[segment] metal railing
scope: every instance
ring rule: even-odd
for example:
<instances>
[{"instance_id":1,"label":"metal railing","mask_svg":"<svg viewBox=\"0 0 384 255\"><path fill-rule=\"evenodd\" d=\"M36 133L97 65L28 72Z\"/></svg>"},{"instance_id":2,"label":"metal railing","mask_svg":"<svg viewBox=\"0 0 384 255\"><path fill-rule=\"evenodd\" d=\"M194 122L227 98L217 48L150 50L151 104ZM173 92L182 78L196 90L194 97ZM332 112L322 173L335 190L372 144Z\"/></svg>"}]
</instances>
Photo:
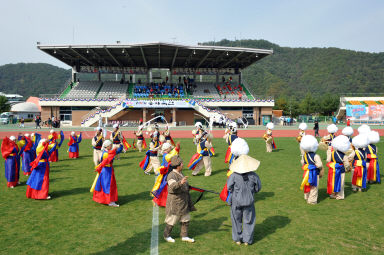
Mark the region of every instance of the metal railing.
<instances>
[{"instance_id":1,"label":"metal railing","mask_svg":"<svg viewBox=\"0 0 384 255\"><path fill-rule=\"evenodd\" d=\"M40 93L39 98L60 98L60 95L62 94L41 94Z\"/></svg>"},{"instance_id":2,"label":"metal railing","mask_svg":"<svg viewBox=\"0 0 384 255\"><path fill-rule=\"evenodd\" d=\"M242 84L248 91L253 98L256 99L256 97L255 97L253 89L251 89L247 82L246 83L245 79L242 79Z\"/></svg>"}]
</instances>

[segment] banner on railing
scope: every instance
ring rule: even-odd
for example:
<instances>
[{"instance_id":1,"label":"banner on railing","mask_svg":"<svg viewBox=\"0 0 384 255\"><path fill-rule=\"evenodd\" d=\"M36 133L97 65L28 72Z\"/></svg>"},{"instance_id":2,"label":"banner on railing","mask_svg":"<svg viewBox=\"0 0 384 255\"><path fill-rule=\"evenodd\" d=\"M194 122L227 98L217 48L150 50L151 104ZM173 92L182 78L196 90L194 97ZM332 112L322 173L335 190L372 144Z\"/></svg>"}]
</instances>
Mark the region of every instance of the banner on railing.
<instances>
[{"instance_id":1,"label":"banner on railing","mask_svg":"<svg viewBox=\"0 0 384 255\"><path fill-rule=\"evenodd\" d=\"M384 118L384 105L346 105L346 116L351 119L354 120L383 120Z\"/></svg>"},{"instance_id":2,"label":"banner on railing","mask_svg":"<svg viewBox=\"0 0 384 255\"><path fill-rule=\"evenodd\" d=\"M192 108L193 106L189 103L185 101L179 100L171 101L173 100L141 100L143 101L137 100L124 100L123 103L123 108Z\"/></svg>"}]
</instances>

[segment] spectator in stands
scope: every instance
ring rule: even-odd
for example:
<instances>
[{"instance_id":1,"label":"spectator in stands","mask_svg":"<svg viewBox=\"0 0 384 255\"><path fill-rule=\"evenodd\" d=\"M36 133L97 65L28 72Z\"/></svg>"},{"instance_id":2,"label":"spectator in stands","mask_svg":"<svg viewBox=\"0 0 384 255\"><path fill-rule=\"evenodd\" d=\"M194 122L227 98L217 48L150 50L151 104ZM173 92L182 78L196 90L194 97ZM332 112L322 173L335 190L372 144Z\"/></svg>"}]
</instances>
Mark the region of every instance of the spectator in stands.
<instances>
[{"instance_id":1,"label":"spectator in stands","mask_svg":"<svg viewBox=\"0 0 384 255\"><path fill-rule=\"evenodd\" d=\"M52 128L52 122L51 118L48 118L48 122L47 123L49 128Z\"/></svg>"}]
</instances>

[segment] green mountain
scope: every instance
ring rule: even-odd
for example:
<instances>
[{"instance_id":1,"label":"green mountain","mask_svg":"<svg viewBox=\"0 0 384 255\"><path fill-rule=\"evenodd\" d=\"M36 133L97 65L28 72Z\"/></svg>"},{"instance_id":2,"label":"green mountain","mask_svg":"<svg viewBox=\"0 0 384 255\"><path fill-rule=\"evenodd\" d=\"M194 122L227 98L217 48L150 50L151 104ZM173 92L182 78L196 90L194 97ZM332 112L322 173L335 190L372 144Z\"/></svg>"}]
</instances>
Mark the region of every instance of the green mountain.
<instances>
[{"instance_id":1,"label":"green mountain","mask_svg":"<svg viewBox=\"0 0 384 255\"><path fill-rule=\"evenodd\" d=\"M41 94L54 94L58 93L63 89L64 85L71 77L71 71L48 64L42 63L20 63L16 64L9 64L0 66L0 91L9 94L18 94L23 95L26 100L30 96L38 96Z\"/></svg>"},{"instance_id":2,"label":"green mountain","mask_svg":"<svg viewBox=\"0 0 384 255\"><path fill-rule=\"evenodd\" d=\"M335 95L341 95L347 93L384 93L384 53L371 53L354 51L335 48L297 48L281 47L265 40L242 40L230 41L225 39L218 42L212 42L200 43L204 45L229 46L268 49L274 49L274 54L262 59L243 71L244 78L252 88L254 93L260 95L272 95L276 97L286 96L289 97L301 98L309 93L315 96L323 95L327 93Z\"/></svg>"}]
</instances>

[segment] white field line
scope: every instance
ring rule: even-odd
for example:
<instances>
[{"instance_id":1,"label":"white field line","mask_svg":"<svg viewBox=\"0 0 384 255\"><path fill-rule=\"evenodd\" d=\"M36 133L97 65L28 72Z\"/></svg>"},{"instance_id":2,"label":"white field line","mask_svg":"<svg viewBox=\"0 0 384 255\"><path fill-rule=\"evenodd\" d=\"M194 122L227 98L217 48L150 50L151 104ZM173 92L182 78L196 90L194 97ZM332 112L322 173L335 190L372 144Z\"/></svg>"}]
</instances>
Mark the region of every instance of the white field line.
<instances>
[{"instance_id":1,"label":"white field line","mask_svg":"<svg viewBox=\"0 0 384 255\"><path fill-rule=\"evenodd\" d=\"M150 254L153 255L158 255L158 242L159 224L159 209L157 205L155 205L154 204L153 209L152 228L151 237ZM156 178L155 179L156 181Z\"/></svg>"}]
</instances>

